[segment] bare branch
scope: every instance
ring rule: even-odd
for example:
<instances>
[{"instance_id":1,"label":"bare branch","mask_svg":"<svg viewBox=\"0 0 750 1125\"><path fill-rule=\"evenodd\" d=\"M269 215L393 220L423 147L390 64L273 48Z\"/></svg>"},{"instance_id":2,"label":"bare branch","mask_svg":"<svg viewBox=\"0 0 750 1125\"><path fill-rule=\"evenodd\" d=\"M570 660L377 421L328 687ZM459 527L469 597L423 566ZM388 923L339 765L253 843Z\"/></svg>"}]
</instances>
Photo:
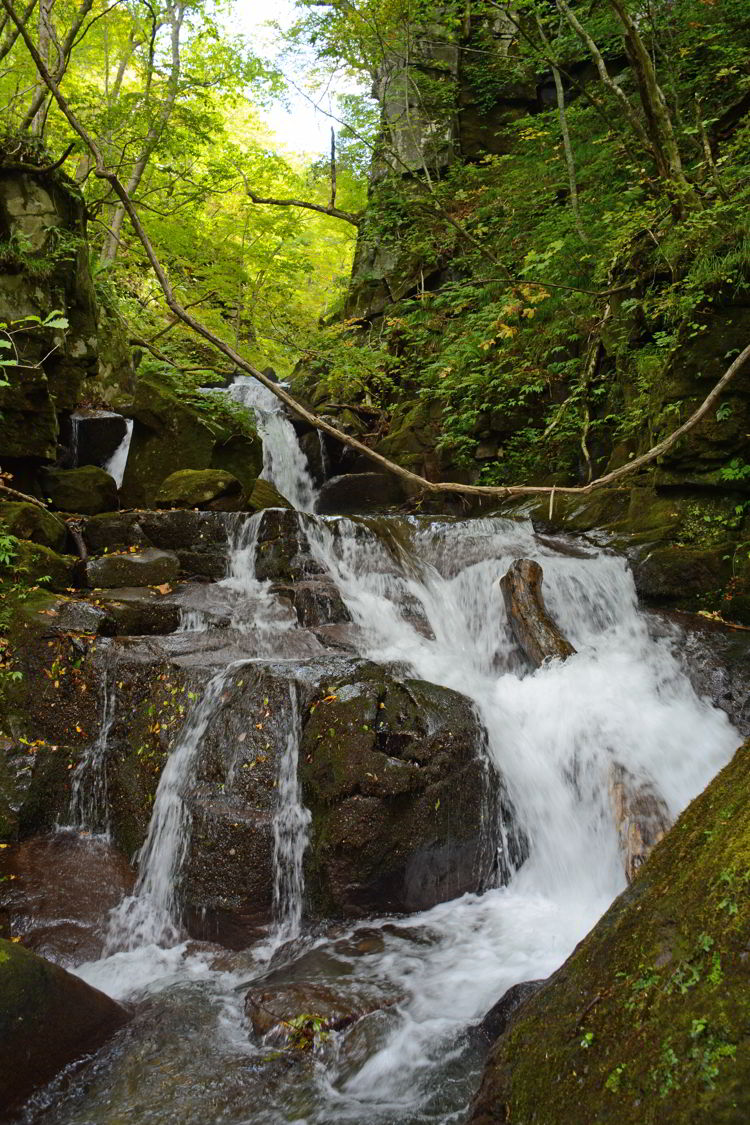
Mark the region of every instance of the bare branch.
<instances>
[{"instance_id":1,"label":"bare branch","mask_svg":"<svg viewBox=\"0 0 750 1125\"><path fill-rule=\"evenodd\" d=\"M358 228L361 221L360 215L341 210L333 206L333 202L327 206L321 205L308 201L293 199L282 199L261 197L249 186L246 176L241 172L245 187L246 193L253 203L258 204L285 207L296 207L309 210L347 222ZM335 199L335 164L332 164L332 195Z\"/></svg>"}]
</instances>

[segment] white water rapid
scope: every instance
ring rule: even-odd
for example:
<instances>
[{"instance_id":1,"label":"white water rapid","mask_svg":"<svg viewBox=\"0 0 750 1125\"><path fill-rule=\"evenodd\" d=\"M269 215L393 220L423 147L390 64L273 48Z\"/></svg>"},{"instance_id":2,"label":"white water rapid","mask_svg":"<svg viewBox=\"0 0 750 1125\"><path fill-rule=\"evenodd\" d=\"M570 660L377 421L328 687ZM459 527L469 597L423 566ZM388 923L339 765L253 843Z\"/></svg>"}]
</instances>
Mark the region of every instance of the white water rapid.
<instances>
[{"instance_id":1,"label":"white water rapid","mask_svg":"<svg viewBox=\"0 0 750 1125\"><path fill-rule=\"evenodd\" d=\"M526 522L506 520L339 520L305 517L304 524L313 555L336 583L354 623L351 633L362 656L463 693L472 700L486 729L488 754L507 784L530 854L507 886L439 905L420 915L305 931L301 875L309 822L296 781L300 718L290 665L291 720L279 767L278 806L274 819L277 935L283 940L244 952L233 963L179 943L179 872L190 829L181 793L234 663L214 677L190 717L161 777L135 895L123 902L112 921L108 958L78 968L81 976L114 995L134 998L147 990L167 1015L152 1048L134 1046L109 1056L106 1076L93 1079L73 1107L45 1117L45 1123L114 1125L118 1120L271 1125L287 1120L302 1125L459 1125L476 1082L478 1065L462 1033L514 983L547 976L556 969L626 884L608 792L611 767L617 763L661 795L674 818L728 760L740 740L724 714L694 694L668 638L655 641L639 608L631 575L623 559L591 547L538 539ZM270 970L280 979L343 986L376 1011L333 1040L314 1062L278 1083L264 1066L270 1048L251 1042L242 1011L242 994ZM285 643L298 627L254 571L259 518L238 520L226 589L236 597L234 633L246 639L248 661L286 659ZM578 652L529 673L512 638L496 581L519 556L541 562L547 607Z\"/></svg>"},{"instance_id":2,"label":"white water rapid","mask_svg":"<svg viewBox=\"0 0 750 1125\"><path fill-rule=\"evenodd\" d=\"M126 467L132 438L134 423L132 419L126 419L126 432L117 448L103 467L114 479L118 490L122 487Z\"/></svg>"},{"instance_id":3,"label":"white water rapid","mask_svg":"<svg viewBox=\"0 0 750 1125\"><path fill-rule=\"evenodd\" d=\"M316 490L308 468L307 461L301 449L293 426L282 404L273 393L252 377L239 376L227 390L230 398L253 411L259 433L263 440L264 458L262 477L277 488L298 511L313 512L316 496Z\"/></svg>"}]
</instances>

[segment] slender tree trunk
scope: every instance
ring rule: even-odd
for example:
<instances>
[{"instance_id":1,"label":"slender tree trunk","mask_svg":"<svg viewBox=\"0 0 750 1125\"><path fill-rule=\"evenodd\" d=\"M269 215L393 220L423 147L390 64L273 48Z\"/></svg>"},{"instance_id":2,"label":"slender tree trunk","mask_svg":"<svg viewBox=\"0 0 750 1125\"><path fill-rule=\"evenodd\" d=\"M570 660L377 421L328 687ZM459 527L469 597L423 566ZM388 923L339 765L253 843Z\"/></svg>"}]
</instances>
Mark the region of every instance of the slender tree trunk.
<instances>
[{"instance_id":1,"label":"slender tree trunk","mask_svg":"<svg viewBox=\"0 0 750 1125\"><path fill-rule=\"evenodd\" d=\"M577 177L565 110L565 94L559 69L552 63L552 71L555 84L557 102L563 145L565 161L568 174L571 206L574 216L577 230L581 239L585 244L588 240L582 222L578 199ZM542 42L548 52L552 52L545 32L541 20L537 15L537 25Z\"/></svg>"},{"instance_id":2,"label":"slender tree trunk","mask_svg":"<svg viewBox=\"0 0 750 1125\"><path fill-rule=\"evenodd\" d=\"M185 9L185 5L181 3L172 3L169 9L169 23L171 27L171 63L168 81L161 109L156 115L147 133L142 149L132 169L126 188L128 195L132 198L140 184L151 157L161 138L171 117L179 87L181 67L180 42ZM107 238L101 256L103 261L112 263L115 259L121 242L120 236L125 217L125 210L121 202L114 209ZM147 85L147 98L150 93L153 77L154 66L152 38Z\"/></svg>"},{"instance_id":3,"label":"slender tree trunk","mask_svg":"<svg viewBox=\"0 0 750 1125\"><path fill-rule=\"evenodd\" d=\"M47 49L50 42L55 44L58 59L55 67L50 69L51 76L56 84L60 83L65 74L76 39L85 19L92 7L94 0L82 0L67 34L61 45L57 40L51 18L44 21ZM47 100L48 92L43 82L34 95L30 106L19 127L22 132L33 127L38 115L42 110L42 115L39 119L42 128L46 120L47 110L42 108ZM50 14L55 0L40 0L40 45L42 45L42 12L44 8Z\"/></svg>"},{"instance_id":4,"label":"slender tree trunk","mask_svg":"<svg viewBox=\"0 0 750 1125\"><path fill-rule=\"evenodd\" d=\"M55 0L40 0L38 16L38 30L39 52L49 69L54 72L58 67L52 65L51 52L54 41L54 33L52 27L52 11ZM45 106L48 92L44 83L40 80L35 91L33 102L38 105L31 122L31 132L36 136L42 136L46 119ZM40 100L39 94L43 95Z\"/></svg>"}]
</instances>

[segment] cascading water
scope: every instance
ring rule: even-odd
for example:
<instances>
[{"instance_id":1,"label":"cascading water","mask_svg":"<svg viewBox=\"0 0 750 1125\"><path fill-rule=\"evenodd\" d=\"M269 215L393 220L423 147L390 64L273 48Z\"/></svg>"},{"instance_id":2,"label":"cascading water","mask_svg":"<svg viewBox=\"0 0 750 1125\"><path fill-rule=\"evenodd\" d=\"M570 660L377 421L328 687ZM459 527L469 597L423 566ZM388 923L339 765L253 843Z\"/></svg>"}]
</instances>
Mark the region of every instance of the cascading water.
<instances>
[{"instance_id":1,"label":"cascading water","mask_svg":"<svg viewBox=\"0 0 750 1125\"><path fill-rule=\"evenodd\" d=\"M95 741L86 752L76 767L71 780L71 793L68 812L69 825L80 831L108 833L109 829L109 813L106 757L109 737L114 723L116 710L116 687L114 670L106 666L102 682L102 702L99 732Z\"/></svg>"},{"instance_id":2,"label":"cascading water","mask_svg":"<svg viewBox=\"0 0 750 1125\"><path fill-rule=\"evenodd\" d=\"M160 778L146 840L138 856L139 874L134 893L123 901L112 913L106 947L109 953L122 949L136 949L145 945L174 945L180 938L180 915L178 897L178 878L189 844L192 820L183 794L208 724L221 703L224 686L234 670L242 665L242 661L231 664L213 677L185 724L179 740L169 757Z\"/></svg>"},{"instance_id":3,"label":"cascading water","mask_svg":"<svg viewBox=\"0 0 750 1125\"><path fill-rule=\"evenodd\" d=\"M316 496L316 489L309 472L307 461L299 445L295 431L280 401L265 387L252 377L240 376L226 391L232 399L253 411L263 443L264 455L263 478L275 486L298 511L313 512Z\"/></svg>"},{"instance_id":4,"label":"cascading water","mask_svg":"<svg viewBox=\"0 0 750 1125\"><path fill-rule=\"evenodd\" d=\"M378 521L378 534L364 521L303 518L313 555L336 584L351 616L361 656L462 692L474 702L486 729L488 755L503 777L529 844L529 856L507 886L450 902L403 920L374 920L307 936L301 923L302 865L309 823L298 788L299 721L296 688L292 688L287 740L280 756L274 831L276 942L248 952L234 974L211 968L210 958L173 944L179 940L178 884L191 823L181 796L208 724L217 710L231 665L214 677L189 719L161 777L135 895L115 912L109 949L131 949L79 969L82 976L116 995L131 995L146 983L151 990L181 984L184 995L210 997L200 1053L176 1032L145 1074L149 1118L161 1125L174 1119L174 1083L160 1078L165 1051L192 1091L179 1116L191 1125L221 1118L232 1125L274 1125L284 1119L316 1124L418 1125L461 1121L476 1080L476 1065L460 1033L514 983L546 976L556 969L626 883L609 793L611 770L617 764L661 795L674 818L729 758L739 739L724 715L694 694L666 640L654 641L638 609L632 578L623 560L603 552L541 541L523 522L495 519L467 521ZM265 1049L248 1044L235 992L268 971L268 956L292 981L316 971L322 983L381 998L382 1007L290 1084L254 1087ZM285 645L297 626L254 572L259 518L237 519L226 591L236 598L235 629L253 660L285 659ZM512 637L496 581L516 557L533 557L542 564L547 608L578 651L572 658L529 672ZM115 1097L109 1079L88 1095L82 1117L62 1114L48 1120L70 1123L95 1119L107 1125L134 1113L132 1088L145 1075L137 1053L111 1059L120 1083ZM155 944L173 947L160 969L135 970ZM134 958L125 985L121 958Z\"/></svg>"},{"instance_id":5,"label":"cascading water","mask_svg":"<svg viewBox=\"0 0 750 1125\"><path fill-rule=\"evenodd\" d=\"M133 431L134 423L132 419L126 419L126 432L117 448L103 467L114 479L118 490L122 487L126 467L129 454Z\"/></svg>"},{"instance_id":6,"label":"cascading water","mask_svg":"<svg viewBox=\"0 0 750 1125\"><path fill-rule=\"evenodd\" d=\"M302 803L298 774L300 721L296 686L292 684L290 688L290 719L286 743L281 756L278 784L278 806L273 820L274 840L274 913L279 940L283 941L298 937L302 920L304 888L303 859L308 840L308 831L311 818L310 813Z\"/></svg>"}]
</instances>

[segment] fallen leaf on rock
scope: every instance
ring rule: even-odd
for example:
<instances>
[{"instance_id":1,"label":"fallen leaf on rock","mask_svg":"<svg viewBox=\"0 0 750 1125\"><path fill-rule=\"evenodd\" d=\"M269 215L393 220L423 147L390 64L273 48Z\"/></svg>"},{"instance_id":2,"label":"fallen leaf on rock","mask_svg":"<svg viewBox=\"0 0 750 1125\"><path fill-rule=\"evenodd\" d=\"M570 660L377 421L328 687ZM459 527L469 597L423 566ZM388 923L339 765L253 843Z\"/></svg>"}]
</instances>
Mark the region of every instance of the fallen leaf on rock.
<instances>
[{"instance_id":1,"label":"fallen leaf on rock","mask_svg":"<svg viewBox=\"0 0 750 1125\"><path fill-rule=\"evenodd\" d=\"M154 588L161 594L164 595L169 594L172 590L172 586L168 583L163 583L165 584L158 585Z\"/></svg>"}]
</instances>

